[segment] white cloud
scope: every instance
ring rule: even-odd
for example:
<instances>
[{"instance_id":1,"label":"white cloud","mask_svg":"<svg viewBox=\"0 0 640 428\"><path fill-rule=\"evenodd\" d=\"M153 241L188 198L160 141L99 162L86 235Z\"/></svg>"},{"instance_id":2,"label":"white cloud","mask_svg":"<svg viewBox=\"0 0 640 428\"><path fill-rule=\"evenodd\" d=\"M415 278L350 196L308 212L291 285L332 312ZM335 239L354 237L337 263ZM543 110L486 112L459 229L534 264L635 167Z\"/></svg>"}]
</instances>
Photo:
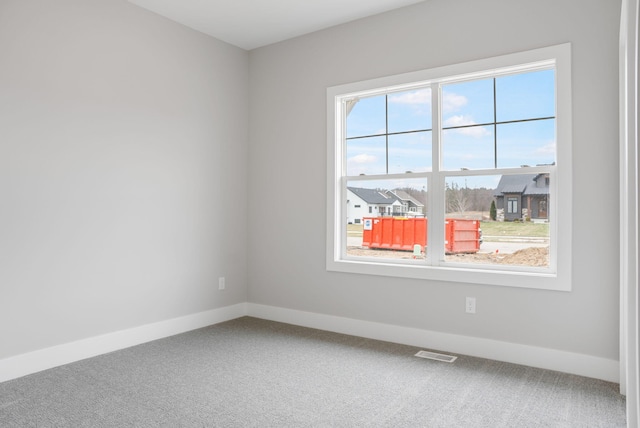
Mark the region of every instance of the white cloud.
<instances>
[{"instance_id":1,"label":"white cloud","mask_svg":"<svg viewBox=\"0 0 640 428\"><path fill-rule=\"evenodd\" d=\"M474 125L475 123L471 117L462 115L455 115L448 118L444 121L444 126L447 127L463 126L470 125Z\"/></svg>"},{"instance_id":2,"label":"white cloud","mask_svg":"<svg viewBox=\"0 0 640 428\"><path fill-rule=\"evenodd\" d=\"M347 175L358 175L381 174L385 172L385 159L384 154L382 157L371 154L361 153L356 155L352 156L347 159Z\"/></svg>"},{"instance_id":3,"label":"white cloud","mask_svg":"<svg viewBox=\"0 0 640 428\"><path fill-rule=\"evenodd\" d=\"M492 134L484 127L472 127L470 128L465 128L457 129L456 132L461 133L459 134L466 135L472 137L479 138L489 136Z\"/></svg>"},{"instance_id":4,"label":"white cloud","mask_svg":"<svg viewBox=\"0 0 640 428\"><path fill-rule=\"evenodd\" d=\"M431 103L431 91L428 89L422 89L414 91L394 95L389 97L389 102L394 103L400 104L417 105L415 104L423 105Z\"/></svg>"},{"instance_id":5,"label":"white cloud","mask_svg":"<svg viewBox=\"0 0 640 428\"><path fill-rule=\"evenodd\" d=\"M359 164L369 164L377 162L377 157L375 156L363 153L352 157L348 159L348 162Z\"/></svg>"},{"instance_id":6,"label":"white cloud","mask_svg":"<svg viewBox=\"0 0 640 428\"><path fill-rule=\"evenodd\" d=\"M405 92L390 96L388 101L391 103L411 105L431 105L431 89L421 89L415 91ZM454 112L467 105L468 101L467 97L447 91L443 96L442 104L443 112L446 113Z\"/></svg>"},{"instance_id":7,"label":"white cloud","mask_svg":"<svg viewBox=\"0 0 640 428\"><path fill-rule=\"evenodd\" d=\"M556 146L555 141L552 141L543 146L538 148L535 152L536 154L543 155L551 155L555 156L556 150Z\"/></svg>"},{"instance_id":8,"label":"white cloud","mask_svg":"<svg viewBox=\"0 0 640 428\"><path fill-rule=\"evenodd\" d=\"M464 96L449 92L445 92L443 96L442 103L443 112L445 113L454 112L458 110L464 106L468 103L468 99Z\"/></svg>"},{"instance_id":9,"label":"white cloud","mask_svg":"<svg viewBox=\"0 0 640 428\"><path fill-rule=\"evenodd\" d=\"M476 126L474 127L462 128L449 131L450 132L455 132L460 134L478 138L488 136L492 134L488 131L486 127L480 126ZM444 121L444 127L450 127L474 125L477 123L469 116L459 115L455 115L450 117Z\"/></svg>"}]
</instances>

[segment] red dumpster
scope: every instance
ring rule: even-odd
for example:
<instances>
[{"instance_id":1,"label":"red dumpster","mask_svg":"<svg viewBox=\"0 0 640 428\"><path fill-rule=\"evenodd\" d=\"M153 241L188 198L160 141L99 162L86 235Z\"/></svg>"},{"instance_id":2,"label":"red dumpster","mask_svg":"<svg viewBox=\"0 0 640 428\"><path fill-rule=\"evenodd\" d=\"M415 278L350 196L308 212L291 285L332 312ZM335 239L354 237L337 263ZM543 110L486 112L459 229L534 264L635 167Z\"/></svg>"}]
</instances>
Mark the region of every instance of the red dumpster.
<instances>
[{"instance_id":1,"label":"red dumpster","mask_svg":"<svg viewBox=\"0 0 640 428\"><path fill-rule=\"evenodd\" d=\"M426 244L426 218L386 217L363 218L364 229L363 232L363 246L371 248L378 248L398 250L413 251L414 244L420 244L423 248Z\"/></svg>"},{"instance_id":2,"label":"red dumpster","mask_svg":"<svg viewBox=\"0 0 640 428\"><path fill-rule=\"evenodd\" d=\"M425 249L427 238L427 218L387 217L364 217L363 222L364 227L362 246L370 248L376 248L407 251L413 251L416 243ZM449 254L460 253L474 253L479 250L480 242L480 236L479 221L471 220L445 219L445 252Z\"/></svg>"},{"instance_id":3,"label":"red dumpster","mask_svg":"<svg viewBox=\"0 0 640 428\"><path fill-rule=\"evenodd\" d=\"M445 219L445 250L446 254L474 253L478 252L480 247L480 234L479 221L475 220L455 219Z\"/></svg>"}]
</instances>

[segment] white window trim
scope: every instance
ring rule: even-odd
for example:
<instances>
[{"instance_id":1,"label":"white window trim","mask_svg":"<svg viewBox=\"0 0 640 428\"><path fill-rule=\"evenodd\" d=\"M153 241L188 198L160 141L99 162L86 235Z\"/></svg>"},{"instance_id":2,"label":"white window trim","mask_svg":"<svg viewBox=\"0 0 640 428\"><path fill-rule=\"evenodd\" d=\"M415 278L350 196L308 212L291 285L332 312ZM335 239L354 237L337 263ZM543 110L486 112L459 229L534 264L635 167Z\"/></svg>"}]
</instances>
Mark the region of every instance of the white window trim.
<instances>
[{"instance_id":1,"label":"white window trim","mask_svg":"<svg viewBox=\"0 0 640 428\"><path fill-rule=\"evenodd\" d=\"M327 89L327 197L326 268L330 271L443 281L448 281L565 291L571 291L572 195L571 140L572 136L571 101L571 47L569 43L496 57L331 87ZM343 253L343 241L346 236L346 222L337 221L346 215L342 201L346 196L341 194L342 168L343 114L336 101L357 93L368 91L371 95L391 91L404 84L403 91L434 80L445 82L447 76L478 78L483 74L493 75L497 69L508 68L515 73L520 66L524 69L535 63L554 60L556 72L556 107L557 163L560 168L552 168L551 193L550 203L553 207L550 230L551 240L550 250L551 266L543 271L518 267L496 270L488 266L449 264L445 266L405 263L396 263L388 259L347 258ZM444 240L444 233L439 233L444 224L444 212L433 211L430 217L428 232L432 248L445 248L438 240ZM521 169L486 170L486 174L523 173ZM432 179L429 184L430 189L434 186L444 187L444 183L437 183ZM390 174L385 178L408 177L403 174ZM432 257L444 257L434 252L430 251ZM535 172L535 168L529 168L526 173ZM420 175L412 174L412 178Z\"/></svg>"}]
</instances>

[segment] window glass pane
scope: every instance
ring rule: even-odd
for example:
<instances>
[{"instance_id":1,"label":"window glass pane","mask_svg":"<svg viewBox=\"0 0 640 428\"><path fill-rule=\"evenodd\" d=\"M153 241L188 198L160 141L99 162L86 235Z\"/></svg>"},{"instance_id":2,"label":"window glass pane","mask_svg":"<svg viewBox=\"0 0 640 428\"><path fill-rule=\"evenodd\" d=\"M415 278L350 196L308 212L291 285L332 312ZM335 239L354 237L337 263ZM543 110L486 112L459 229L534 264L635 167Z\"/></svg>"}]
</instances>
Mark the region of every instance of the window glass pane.
<instances>
[{"instance_id":1,"label":"window glass pane","mask_svg":"<svg viewBox=\"0 0 640 428\"><path fill-rule=\"evenodd\" d=\"M491 204L494 198L494 194L501 176L495 175L489 176L479 176L447 177L445 181L446 213L448 217L472 219L482 220L488 218Z\"/></svg>"},{"instance_id":2,"label":"window glass pane","mask_svg":"<svg viewBox=\"0 0 640 428\"><path fill-rule=\"evenodd\" d=\"M520 167L524 165L532 166L553 164L556 159L555 154L556 150L555 137L555 119L549 119L547 120L541 120L503 124L497 125L497 166L501 168Z\"/></svg>"},{"instance_id":3,"label":"window glass pane","mask_svg":"<svg viewBox=\"0 0 640 428\"><path fill-rule=\"evenodd\" d=\"M386 105L385 95L374 97L364 98L347 102L347 115L346 132L347 138L365 136L385 134L386 130Z\"/></svg>"},{"instance_id":4,"label":"window glass pane","mask_svg":"<svg viewBox=\"0 0 640 428\"><path fill-rule=\"evenodd\" d=\"M474 81L444 85L442 87L442 112L443 128L467 125L494 123L494 110L493 79L483 79Z\"/></svg>"},{"instance_id":5,"label":"window glass pane","mask_svg":"<svg viewBox=\"0 0 640 428\"><path fill-rule=\"evenodd\" d=\"M395 93L388 95L388 132L391 133L423 130L427 130L432 128L431 121L431 88L424 88L417 90Z\"/></svg>"},{"instance_id":6,"label":"window glass pane","mask_svg":"<svg viewBox=\"0 0 640 428\"><path fill-rule=\"evenodd\" d=\"M412 172L423 172L431 170L432 143L431 138L432 133L429 131L425 132L415 132L404 134L389 135L389 174Z\"/></svg>"},{"instance_id":7,"label":"window glass pane","mask_svg":"<svg viewBox=\"0 0 640 428\"><path fill-rule=\"evenodd\" d=\"M527 174L484 176L447 177L445 181L446 212L445 245L445 262L536 267L549 267L549 173ZM475 243L474 239L479 239L479 245Z\"/></svg>"},{"instance_id":8,"label":"window glass pane","mask_svg":"<svg viewBox=\"0 0 640 428\"><path fill-rule=\"evenodd\" d=\"M383 174L386 174L386 138L382 136L380 137L372 137L360 138L346 141L346 154L347 176Z\"/></svg>"},{"instance_id":9,"label":"window glass pane","mask_svg":"<svg viewBox=\"0 0 640 428\"><path fill-rule=\"evenodd\" d=\"M381 259L404 260L424 259L427 245L427 226L426 222L427 202L427 178L418 179L384 180L367 181L351 180L347 183L347 205L346 210L347 218L346 255L353 257L363 257ZM354 205L361 205L357 209Z\"/></svg>"},{"instance_id":10,"label":"window glass pane","mask_svg":"<svg viewBox=\"0 0 640 428\"><path fill-rule=\"evenodd\" d=\"M475 127L445 130L442 133L442 168L445 170L495 168L493 126L478 126Z\"/></svg>"},{"instance_id":11,"label":"window glass pane","mask_svg":"<svg viewBox=\"0 0 640 428\"><path fill-rule=\"evenodd\" d=\"M498 122L548 117L555 117L555 75L554 70L544 70L535 72L525 73L496 78L496 109Z\"/></svg>"}]
</instances>

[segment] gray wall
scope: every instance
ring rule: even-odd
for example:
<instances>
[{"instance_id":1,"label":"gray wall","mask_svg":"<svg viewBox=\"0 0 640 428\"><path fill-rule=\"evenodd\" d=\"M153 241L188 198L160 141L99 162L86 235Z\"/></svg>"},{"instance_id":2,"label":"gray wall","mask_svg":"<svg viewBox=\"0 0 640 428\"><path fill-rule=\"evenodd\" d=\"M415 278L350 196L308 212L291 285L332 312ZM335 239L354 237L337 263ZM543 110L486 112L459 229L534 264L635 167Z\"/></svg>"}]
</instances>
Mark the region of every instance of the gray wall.
<instances>
[{"instance_id":1,"label":"gray wall","mask_svg":"<svg viewBox=\"0 0 640 428\"><path fill-rule=\"evenodd\" d=\"M247 295L246 237L248 118L248 53L174 23L121 0L1 0L0 9L0 358L75 340L246 301ZM219 293L217 286L219 275L227 276L227 290Z\"/></svg>"},{"instance_id":2,"label":"gray wall","mask_svg":"<svg viewBox=\"0 0 640 428\"><path fill-rule=\"evenodd\" d=\"M531 1L497 0L432 0L246 53L120 0L1 0L0 11L0 358L88 337L246 301L346 317L572 351L607 358L618 358L618 214L609 208L618 206L617 137L617 44L620 1L595 0ZM574 169L573 224L573 262L573 289L570 293L332 273L325 270L326 90L329 86L566 42L573 43ZM464 314L464 296L478 297L478 314ZM228 290L217 292L217 276L226 275ZM597 171L602 180L588 180Z\"/></svg>"},{"instance_id":3,"label":"gray wall","mask_svg":"<svg viewBox=\"0 0 640 428\"><path fill-rule=\"evenodd\" d=\"M529 1L499 0L432 0L252 51L250 58L249 239L249 302L392 324L551 348L613 359L618 359L618 203L618 41L620 1L588 0L551 0ZM573 48L573 223L561 226L573 228L573 292L561 292L335 273L325 271L326 129L326 90L329 86L547 46L571 41ZM464 296L476 296L479 312L475 315L464 314ZM590 179L596 171L601 180Z\"/></svg>"}]
</instances>

